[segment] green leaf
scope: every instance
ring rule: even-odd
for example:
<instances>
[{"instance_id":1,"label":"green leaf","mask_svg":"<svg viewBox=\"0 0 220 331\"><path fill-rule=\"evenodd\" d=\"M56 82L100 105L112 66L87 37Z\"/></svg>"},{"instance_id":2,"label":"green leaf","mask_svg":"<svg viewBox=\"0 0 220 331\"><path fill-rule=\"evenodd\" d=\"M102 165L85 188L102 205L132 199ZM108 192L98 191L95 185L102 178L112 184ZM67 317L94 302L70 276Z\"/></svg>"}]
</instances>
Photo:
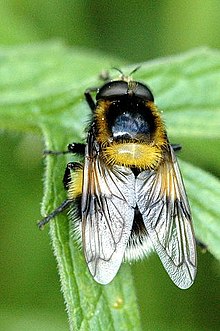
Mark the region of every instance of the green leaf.
<instances>
[{"instance_id":1,"label":"green leaf","mask_svg":"<svg viewBox=\"0 0 220 331\"><path fill-rule=\"evenodd\" d=\"M102 70L110 67L116 60L107 58L101 55L68 49L59 44L45 44L18 48L4 49L0 50L0 80L1 92L0 109L1 127L15 131L43 133L46 147L55 150L63 150L69 142L81 139L84 135L84 128L87 124L88 108L84 101L83 94L86 88L97 83L97 76ZM128 265L123 266L121 274L117 277L113 283L107 286L102 286L94 282L87 269L82 252L74 240L70 225L65 215L61 215L55 222L51 222L50 231L54 252L57 260L63 294L67 309L71 330L138 330L140 326L139 316L130 268ZM48 157L44 160L46 164L45 185L45 192L42 207L43 214L58 205L66 197L62 185L62 178L67 160L62 157Z\"/></svg>"},{"instance_id":2,"label":"green leaf","mask_svg":"<svg viewBox=\"0 0 220 331\"><path fill-rule=\"evenodd\" d=\"M83 93L86 88L99 85L98 74L104 69L120 65L118 60L108 58L102 55L75 49L70 49L56 43L0 49L0 108L1 128L22 132L34 132L43 134L46 149L64 150L69 142L81 141L86 137L84 132L90 112L83 98ZM199 49L182 55L145 63L135 75L135 79L141 79L151 87L154 92L157 104L162 111L168 130L169 137L173 139L184 137L191 139L192 151L195 139L220 138L220 52L204 49ZM129 264L123 265L115 279L110 285L102 286L93 281L87 269L82 252L72 234L71 225L68 221L66 215L61 215L51 222L50 233L54 251L57 260L63 294L67 309L71 330L140 330L139 315L131 273ZM220 231L219 218L220 214L219 207L220 184L218 180L206 172L182 161L181 166L191 203L196 233L216 257L220 257L218 244ZM59 205L66 197L61 182L68 156L53 157L49 156L45 159L46 167L42 213L45 215ZM128 74L136 65L123 69ZM220 162L216 156L216 162Z\"/></svg>"},{"instance_id":3,"label":"green leaf","mask_svg":"<svg viewBox=\"0 0 220 331\"><path fill-rule=\"evenodd\" d=\"M220 138L220 72L219 51L211 50L204 48L185 53L181 55L149 62L142 66L138 74L140 78L147 82L152 89L156 98L156 103L163 112L169 136L178 137L207 138Z\"/></svg>"}]
</instances>

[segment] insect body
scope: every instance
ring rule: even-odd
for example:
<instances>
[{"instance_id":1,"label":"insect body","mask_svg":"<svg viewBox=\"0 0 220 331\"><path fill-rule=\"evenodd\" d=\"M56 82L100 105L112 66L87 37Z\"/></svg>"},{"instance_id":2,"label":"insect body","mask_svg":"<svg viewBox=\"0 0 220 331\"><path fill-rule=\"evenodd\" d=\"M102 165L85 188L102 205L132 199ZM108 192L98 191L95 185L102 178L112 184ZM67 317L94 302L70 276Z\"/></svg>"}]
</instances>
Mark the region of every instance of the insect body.
<instances>
[{"instance_id":1,"label":"insect body","mask_svg":"<svg viewBox=\"0 0 220 331\"><path fill-rule=\"evenodd\" d=\"M64 179L64 184L68 191L68 199L57 209L39 223L40 228L58 213L75 203L78 207L72 210L73 225L80 235L87 264L92 275L98 283L105 284L110 283L117 273L123 260L131 261L148 255L151 250L156 251L163 265L173 282L180 288L187 288L192 285L196 272L196 251L190 210L182 179L173 148L169 142L163 122L154 103L154 98L149 88L145 85L124 77L120 80L107 82L97 91L95 104L88 90L85 95L93 114L93 118L89 127L86 144L69 144L69 152L77 153L84 155L84 164L74 163L68 163Z\"/></svg>"}]
</instances>

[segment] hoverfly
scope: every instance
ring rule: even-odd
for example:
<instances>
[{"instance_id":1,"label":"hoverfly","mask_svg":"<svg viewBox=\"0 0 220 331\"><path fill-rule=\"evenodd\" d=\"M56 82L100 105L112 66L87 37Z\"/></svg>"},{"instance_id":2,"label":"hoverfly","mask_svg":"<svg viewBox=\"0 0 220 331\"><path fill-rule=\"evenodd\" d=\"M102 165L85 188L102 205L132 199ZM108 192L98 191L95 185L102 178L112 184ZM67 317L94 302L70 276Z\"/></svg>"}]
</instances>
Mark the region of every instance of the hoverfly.
<instances>
[{"instance_id":1,"label":"hoverfly","mask_svg":"<svg viewBox=\"0 0 220 331\"><path fill-rule=\"evenodd\" d=\"M174 151L178 147L169 143L165 127L154 101L154 97L150 89L144 84L122 75L121 79L109 81L96 91L96 102L92 97L92 89L85 92L86 100L92 111L92 119L89 127L85 144L73 143L68 146L68 152L80 154L84 159L83 163L73 162L68 163L66 169L64 177L64 185L68 193L68 198L59 207L40 222L38 227L41 227L69 206L73 226L80 235L86 262L93 277L99 284L107 284L114 279L124 259L130 261L142 258L152 251L156 251L163 265L173 282L179 287L184 289L192 286L196 273L196 247L190 209L182 178Z\"/></svg>"}]
</instances>

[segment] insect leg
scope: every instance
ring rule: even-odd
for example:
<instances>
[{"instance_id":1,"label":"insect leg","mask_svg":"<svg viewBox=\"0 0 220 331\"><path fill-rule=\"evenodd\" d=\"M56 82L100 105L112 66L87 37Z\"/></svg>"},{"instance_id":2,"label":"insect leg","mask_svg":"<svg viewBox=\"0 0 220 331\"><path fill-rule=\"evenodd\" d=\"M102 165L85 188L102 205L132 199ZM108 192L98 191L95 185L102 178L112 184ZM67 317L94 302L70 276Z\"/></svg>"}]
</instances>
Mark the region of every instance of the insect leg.
<instances>
[{"instance_id":1,"label":"insect leg","mask_svg":"<svg viewBox=\"0 0 220 331\"><path fill-rule=\"evenodd\" d=\"M37 224L40 230L41 229L42 229L45 224L46 224L52 219L56 216L61 213L69 207L72 202L72 200L66 199L66 201L65 199L59 207L58 207L52 212L47 216L37 223Z\"/></svg>"},{"instance_id":2,"label":"insect leg","mask_svg":"<svg viewBox=\"0 0 220 331\"><path fill-rule=\"evenodd\" d=\"M183 147L179 144L171 144L172 147L175 152L178 151L180 151L182 148Z\"/></svg>"},{"instance_id":3,"label":"insect leg","mask_svg":"<svg viewBox=\"0 0 220 331\"><path fill-rule=\"evenodd\" d=\"M74 171L78 169L82 169L82 165L78 162L69 162L66 167L63 179L64 188L67 190L69 189L69 185L71 181L71 171Z\"/></svg>"},{"instance_id":4,"label":"insect leg","mask_svg":"<svg viewBox=\"0 0 220 331\"><path fill-rule=\"evenodd\" d=\"M96 107L95 103L91 95L91 92L97 92L98 88L93 87L95 88L90 88L85 91L84 94L84 95L89 106L92 111L94 111Z\"/></svg>"},{"instance_id":5,"label":"insect leg","mask_svg":"<svg viewBox=\"0 0 220 331\"><path fill-rule=\"evenodd\" d=\"M196 243L199 248L200 246L200 248L202 252L206 252L207 250L207 245L206 245L202 242L196 238Z\"/></svg>"},{"instance_id":6,"label":"insect leg","mask_svg":"<svg viewBox=\"0 0 220 331\"><path fill-rule=\"evenodd\" d=\"M85 151L85 146L87 145L80 143L72 143L68 145L68 152L70 153L83 155L84 157Z\"/></svg>"},{"instance_id":7,"label":"insect leg","mask_svg":"<svg viewBox=\"0 0 220 331\"><path fill-rule=\"evenodd\" d=\"M58 151L46 150L44 151L44 155L62 155L70 153L75 154L75 153L78 154L84 155L85 149L85 144L79 143L71 143L70 145L69 143L67 150L65 151Z\"/></svg>"}]
</instances>

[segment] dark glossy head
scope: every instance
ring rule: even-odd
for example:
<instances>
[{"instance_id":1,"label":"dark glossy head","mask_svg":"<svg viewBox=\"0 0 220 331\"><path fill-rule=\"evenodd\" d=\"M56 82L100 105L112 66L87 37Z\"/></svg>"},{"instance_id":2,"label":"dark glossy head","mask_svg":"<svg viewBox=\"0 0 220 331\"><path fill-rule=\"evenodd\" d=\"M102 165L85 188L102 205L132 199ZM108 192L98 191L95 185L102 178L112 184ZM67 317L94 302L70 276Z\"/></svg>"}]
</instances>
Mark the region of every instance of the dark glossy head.
<instances>
[{"instance_id":1,"label":"dark glossy head","mask_svg":"<svg viewBox=\"0 0 220 331\"><path fill-rule=\"evenodd\" d=\"M103 85L99 90L96 96L96 100L105 99L109 100L118 99L124 96L134 96L141 99L148 101L154 101L154 98L152 93L148 87L142 83L134 81L130 81L128 82L123 80L120 80L116 81L111 81Z\"/></svg>"}]
</instances>

